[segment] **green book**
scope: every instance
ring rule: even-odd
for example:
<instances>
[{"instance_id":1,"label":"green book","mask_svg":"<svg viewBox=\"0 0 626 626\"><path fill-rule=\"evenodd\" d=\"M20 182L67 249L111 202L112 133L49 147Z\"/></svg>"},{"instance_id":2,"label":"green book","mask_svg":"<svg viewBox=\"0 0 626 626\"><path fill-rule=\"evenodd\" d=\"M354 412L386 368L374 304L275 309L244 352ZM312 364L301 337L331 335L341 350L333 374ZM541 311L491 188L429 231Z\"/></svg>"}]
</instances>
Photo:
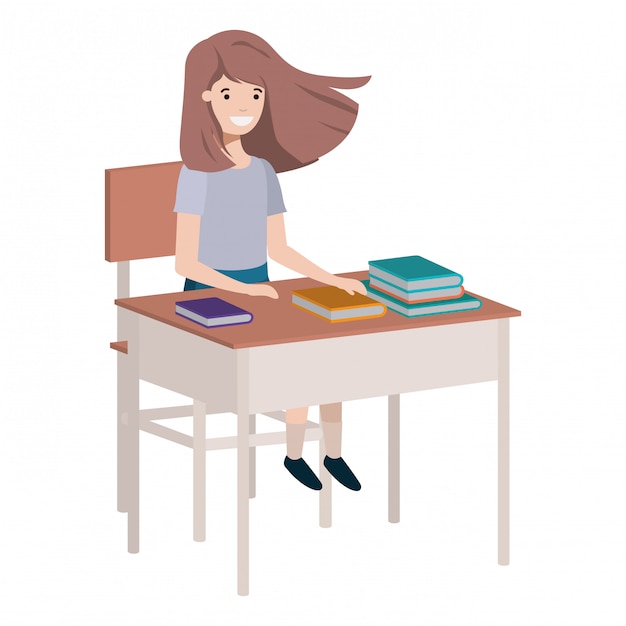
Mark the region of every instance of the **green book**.
<instances>
[{"instance_id":1,"label":"green book","mask_svg":"<svg viewBox=\"0 0 626 626\"><path fill-rule=\"evenodd\" d=\"M389 309L408 317L412 317L425 316L478 309L482 306L482 302L477 298L467 293L459 297L446 300L431 301L412 304L408 304L390 295L377 290L370 285L370 281L364 281L368 294L373 299L381 303L386 305Z\"/></svg>"},{"instance_id":2,"label":"green book","mask_svg":"<svg viewBox=\"0 0 626 626\"><path fill-rule=\"evenodd\" d=\"M463 282L463 277L459 274L420 256L409 256L369 261L369 268L370 277L387 283L408 291L460 286Z\"/></svg>"}]
</instances>

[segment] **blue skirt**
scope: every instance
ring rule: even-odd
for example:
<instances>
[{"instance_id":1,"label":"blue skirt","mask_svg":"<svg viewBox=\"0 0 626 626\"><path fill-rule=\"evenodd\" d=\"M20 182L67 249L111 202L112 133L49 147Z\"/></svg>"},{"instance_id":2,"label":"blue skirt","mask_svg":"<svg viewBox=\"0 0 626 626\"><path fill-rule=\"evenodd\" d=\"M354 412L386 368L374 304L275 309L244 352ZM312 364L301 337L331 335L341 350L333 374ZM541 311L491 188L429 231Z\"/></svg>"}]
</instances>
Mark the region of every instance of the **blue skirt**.
<instances>
[{"instance_id":1,"label":"blue skirt","mask_svg":"<svg viewBox=\"0 0 626 626\"><path fill-rule=\"evenodd\" d=\"M251 284L269 281L267 262L261 266L255 268L240 270L216 270L231 278L247 284ZM187 278L185 280L184 291L213 288L213 287L191 279Z\"/></svg>"}]
</instances>

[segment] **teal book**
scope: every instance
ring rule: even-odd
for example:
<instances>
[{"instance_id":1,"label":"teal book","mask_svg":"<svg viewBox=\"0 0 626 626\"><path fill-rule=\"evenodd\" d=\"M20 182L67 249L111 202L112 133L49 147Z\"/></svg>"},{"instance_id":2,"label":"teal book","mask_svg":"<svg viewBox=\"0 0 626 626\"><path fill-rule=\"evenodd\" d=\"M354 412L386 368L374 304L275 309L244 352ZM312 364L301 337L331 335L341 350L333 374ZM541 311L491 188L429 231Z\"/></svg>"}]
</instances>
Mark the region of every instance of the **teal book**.
<instances>
[{"instance_id":1,"label":"teal book","mask_svg":"<svg viewBox=\"0 0 626 626\"><path fill-rule=\"evenodd\" d=\"M364 281L369 297L381 303L386 305L389 309L408 317L417 317L479 309L483 303L477 298L467 293L463 293L460 297L444 300L438 300L409 304L384 292L379 291L371 286L369 281Z\"/></svg>"},{"instance_id":2,"label":"teal book","mask_svg":"<svg viewBox=\"0 0 626 626\"><path fill-rule=\"evenodd\" d=\"M407 291L414 291L418 290L460 286L463 282L463 277L459 274L450 270L423 257L414 255L394 258L369 261L369 270L370 278L379 280Z\"/></svg>"}]
</instances>

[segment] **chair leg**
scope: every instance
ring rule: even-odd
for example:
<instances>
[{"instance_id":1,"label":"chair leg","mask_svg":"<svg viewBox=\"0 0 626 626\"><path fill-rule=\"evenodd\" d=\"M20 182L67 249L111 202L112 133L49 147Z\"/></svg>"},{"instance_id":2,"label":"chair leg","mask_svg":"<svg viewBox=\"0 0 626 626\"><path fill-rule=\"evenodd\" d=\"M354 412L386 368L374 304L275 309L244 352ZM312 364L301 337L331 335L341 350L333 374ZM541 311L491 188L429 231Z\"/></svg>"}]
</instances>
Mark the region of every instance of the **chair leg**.
<instances>
[{"instance_id":1,"label":"chair leg","mask_svg":"<svg viewBox=\"0 0 626 626\"><path fill-rule=\"evenodd\" d=\"M323 487L319 493L319 521L320 527L329 528L332 524L332 480L330 474L322 462L326 454L323 436L319 438L319 474ZM319 426L321 429L321 422Z\"/></svg>"},{"instance_id":2,"label":"chair leg","mask_svg":"<svg viewBox=\"0 0 626 626\"><path fill-rule=\"evenodd\" d=\"M139 408L139 383L137 373L137 364L135 356L132 350L128 354L128 342L126 334L128 330L134 330L136 323L129 321L122 312L118 310L118 337L124 337L127 345L127 350L117 354L117 508L119 512L128 512L129 506L128 479L127 479L129 450L128 439L128 426L129 412ZM117 298L129 297L130 281L130 266L128 261L117 263Z\"/></svg>"},{"instance_id":3,"label":"chair leg","mask_svg":"<svg viewBox=\"0 0 626 626\"><path fill-rule=\"evenodd\" d=\"M206 535L206 403L194 399L193 404L193 536L194 540L200 542L205 541Z\"/></svg>"},{"instance_id":4,"label":"chair leg","mask_svg":"<svg viewBox=\"0 0 626 626\"><path fill-rule=\"evenodd\" d=\"M127 451L127 457L126 474L128 481L128 552L133 553L139 553L139 528L140 506L140 467L139 458L140 454L139 447L140 440L139 417L139 409L130 412L128 420Z\"/></svg>"},{"instance_id":5,"label":"chair leg","mask_svg":"<svg viewBox=\"0 0 626 626\"><path fill-rule=\"evenodd\" d=\"M118 354L118 387L117 392L118 398L117 421L117 508L119 512L128 512L129 508L128 479L127 481L129 448L128 443L128 429L129 406L132 402L132 383L124 379L124 366L123 359L129 358L124 354Z\"/></svg>"}]
</instances>

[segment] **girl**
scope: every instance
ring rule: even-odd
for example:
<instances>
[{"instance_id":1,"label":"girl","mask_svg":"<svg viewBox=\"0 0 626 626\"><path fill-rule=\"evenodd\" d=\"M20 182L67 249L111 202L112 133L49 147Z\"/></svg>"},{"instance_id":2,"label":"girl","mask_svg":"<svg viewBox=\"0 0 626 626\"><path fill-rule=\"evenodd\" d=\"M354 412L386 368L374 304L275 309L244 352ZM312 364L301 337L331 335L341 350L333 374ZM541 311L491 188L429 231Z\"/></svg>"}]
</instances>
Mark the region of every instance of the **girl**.
<instances>
[{"instance_id":1,"label":"girl","mask_svg":"<svg viewBox=\"0 0 626 626\"><path fill-rule=\"evenodd\" d=\"M186 278L185 290L215 287L252 296L278 297L274 288L267 284L267 255L280 264L320 282L335 286L348 292L366 294L363 284L356 280L337 277L323 270L287 245L283 215L286 210L276 174L312 163L338 145L346 136L355 122L358 107L355 102L334 90L361 87L370 78L333 78L304 73L290 66L261 37L242 31L226 31L196 44L187 57L180 144L183 164L178 184L175 210L177 214L176 271ZM327 455L323 463L333 477L350 489L360 490L359 482L341 456L341 403L319 407ZM286 410L287 453L284 463L289 472L303 484L313 489L321 489L321 482L301 456L308 408Z\"/></svg>"}]
</instances>

